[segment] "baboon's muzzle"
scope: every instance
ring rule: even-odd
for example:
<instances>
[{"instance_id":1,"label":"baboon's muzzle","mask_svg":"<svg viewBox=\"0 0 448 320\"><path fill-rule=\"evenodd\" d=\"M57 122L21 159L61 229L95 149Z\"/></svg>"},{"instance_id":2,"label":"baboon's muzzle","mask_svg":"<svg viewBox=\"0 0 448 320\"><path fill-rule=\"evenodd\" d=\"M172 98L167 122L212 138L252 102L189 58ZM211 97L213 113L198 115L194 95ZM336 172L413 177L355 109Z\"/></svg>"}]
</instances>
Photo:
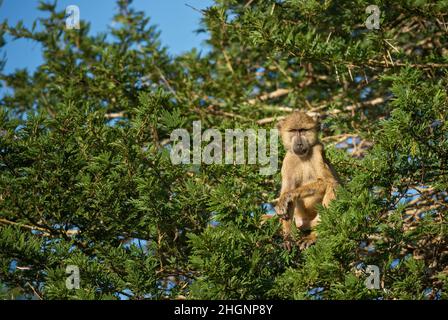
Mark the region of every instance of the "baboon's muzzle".
<instances>
[{"instance_id":1,"label":"baboon's muzzle","mask_svg":"<svg viewBox=\"0 0 448 320\"><path fill-rule=\"evenodd\" d=\"M294 140L293 149L294 153L300 156L303 156L307 154L309 150L309 146L306 140L300 138L295 141Z\"/></svg>"}]
</instances>

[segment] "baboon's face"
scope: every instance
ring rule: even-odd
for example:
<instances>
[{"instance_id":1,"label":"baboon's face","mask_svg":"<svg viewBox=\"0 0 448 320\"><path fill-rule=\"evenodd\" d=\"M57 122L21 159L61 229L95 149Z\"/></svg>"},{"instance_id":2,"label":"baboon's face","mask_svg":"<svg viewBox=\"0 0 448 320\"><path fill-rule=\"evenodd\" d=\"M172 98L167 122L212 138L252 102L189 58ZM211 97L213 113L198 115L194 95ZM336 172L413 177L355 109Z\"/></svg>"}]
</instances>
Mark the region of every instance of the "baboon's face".
<instances>
[{"instance_id":1,"label":"baboon's face","mask_svg":"<svg viewBox=\"0 0 448 320\"><path fill-rule=\"evenodd\" d=\"M314 119L302 112L295 112L283 120L277 125L281 133L283 143L286 149L301 157L306 157L309 153L311 148L318 142L317 133L317 123Z\"/></svg>"}]
</instances>

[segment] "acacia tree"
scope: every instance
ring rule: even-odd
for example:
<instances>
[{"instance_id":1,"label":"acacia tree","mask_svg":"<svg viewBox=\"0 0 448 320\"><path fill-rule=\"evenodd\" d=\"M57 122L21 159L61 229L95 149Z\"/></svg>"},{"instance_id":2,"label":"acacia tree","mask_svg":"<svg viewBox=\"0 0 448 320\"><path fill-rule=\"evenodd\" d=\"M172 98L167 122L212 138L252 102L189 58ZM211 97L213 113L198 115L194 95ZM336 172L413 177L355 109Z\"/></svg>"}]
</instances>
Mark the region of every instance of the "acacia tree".
<instances>
[{"instance_id":1,"label":"acacia tree","mask_svg":"<svg viewBox=\"0 0 448 320\"><path fill-rule=\"evenodd\" d=\"M207 53L195 50L172 58L160 44L157 31L142 12L134 11L127 0L119 0L115 28L96 36L89 35L89 23L81 22L80 29L66 30L64 13L56 4L40 3L40 9L49 12L49 17L39 19L34 29L2 23L0 31L3 39L28 38L42 45L44 62L31 74L25 70L0 75L3 85L11 90L0 99L0 282L7 297L37 297L46 299L175 298L245 299L264 298L303 299L401 299L446 298L448 293L447 204L448 175L447 86L447 1L407 1L399 4L391 1L254 1L220 0L204 11L200 31L208 31ZM270 213L280 188L280 173L268 177L259 174L259 165L175 165L170 160L170 133L178 127L192 131L192 121L201 120L202 129L273 129L276 120L297 109L321 115L323 143L343 183L329 209L320 208L322 217L316 244L305 250L284 250L277 217L261 224L263 214ZM379 266L381 286L377 291L365 287L366 265ZM66 289L67 265L79 266L81 280L80 289ZM374 3L379 10L379 29L366 27L372 12L365 9Z\"/></svg>"}]
</instances>

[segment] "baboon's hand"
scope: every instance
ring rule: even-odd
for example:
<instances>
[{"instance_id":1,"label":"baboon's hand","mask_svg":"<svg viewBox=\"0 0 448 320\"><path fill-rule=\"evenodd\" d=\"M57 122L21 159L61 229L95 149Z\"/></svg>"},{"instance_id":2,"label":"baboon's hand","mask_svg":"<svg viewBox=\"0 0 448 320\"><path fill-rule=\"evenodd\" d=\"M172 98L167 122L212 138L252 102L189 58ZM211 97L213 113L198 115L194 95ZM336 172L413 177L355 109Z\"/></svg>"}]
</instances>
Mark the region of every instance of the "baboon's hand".
<instances>
[{"instance_id":1,"label":"baboon's hand","mask_svg":"<svg viewBox=\"0 0 448 320\"><path fill-rule=\"evenodd\" d=\"M308 248L316 242L313 240L305 239L307 240L305 240L300 243L299 248L300 250L304 250Z\"/></svg>"},{"instance_id":2,"label":"baboon's hand","mask_svg":"<svg viewBox=\"0 0 448 320\"><path fill-rule=\"evenodd\" d=\"M280 198L275 208L277 215L278 215L283 219L289 219L288 214L287 216L288 210L288 206L289 204L292 200L292 196L290 192L288 192L280 196Z\"/></svg>"},{"instance_id":3,"label":"baboon's hand","mask_svg":"<svg viewBox=\"0 0 448 320\"><path fill-rule=\"evenodd\" d=\"M308 248L316 242L316 235L313 233L308 236L304 237L300 242L299 247L300 250L304 250Z\"/></svg>"}]
</instances>

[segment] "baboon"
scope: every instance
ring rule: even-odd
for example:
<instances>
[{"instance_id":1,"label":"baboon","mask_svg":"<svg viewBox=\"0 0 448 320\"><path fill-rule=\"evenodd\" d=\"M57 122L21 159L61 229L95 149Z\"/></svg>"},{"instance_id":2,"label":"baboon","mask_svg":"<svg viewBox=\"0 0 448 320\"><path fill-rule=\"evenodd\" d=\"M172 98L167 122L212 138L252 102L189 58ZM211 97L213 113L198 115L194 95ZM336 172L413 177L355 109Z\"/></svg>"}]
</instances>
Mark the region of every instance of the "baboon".
<instances>
[{"instance_id":1,"label":"baboon","mask_svg":"<svg viewBox=\"0 0 448 320\"><path fill-rule=\"evenodd\" d=\"M292 220L298 228L305 231L311 230L310 234L301 242L300 249L306 248L315 241L316 233L312 229L321 221L315 205L321 204L326 207L335 197L335 189L339 183L338 177L330 163L326 160L323 147L318 138L319 122L303 112L296 111L278 123L277 128L279 129L286 152L281 169L282 181L280 196L276 208L277 214L281 216L283 233L286 246L289 250L291 246L290 237Z\"/></svg>"}]
</instances>

